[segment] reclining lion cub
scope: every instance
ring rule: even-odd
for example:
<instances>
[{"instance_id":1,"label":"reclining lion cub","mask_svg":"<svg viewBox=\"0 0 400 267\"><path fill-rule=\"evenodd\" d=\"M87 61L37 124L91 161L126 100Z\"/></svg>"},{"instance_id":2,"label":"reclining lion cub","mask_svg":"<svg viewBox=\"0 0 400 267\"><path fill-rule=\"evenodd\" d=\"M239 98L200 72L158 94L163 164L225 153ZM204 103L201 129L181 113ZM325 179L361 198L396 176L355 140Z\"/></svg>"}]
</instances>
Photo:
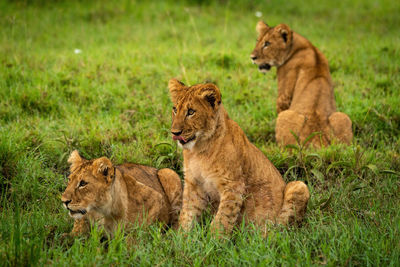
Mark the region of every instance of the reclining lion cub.
<instances>
[{"instance_id":1,"label":"reclining lion cub","mask_svg":"<svg viewBox=\"0 0 400 267\"><path fill-rule=\"evenodd\" d=\"M291 182L286 185L278 171L259 149L250 143L243 131L234 121L230 119L221 102L221 95L219 89L213 84L200 84L189 87L175 79L169 81L170 94L173 105L171 130L174 140L178 140L183 149L185 180L183 196L183 204L179 221L180 226L186 230L190 228L195 218L199 216L209 203L214 204L218 208L211 226L212 231L224 230L228 234L232 229L243 218L263 227L268 222L274 222L285 224L301 221L305 213L309 196L308 188L304 183L299 181Z\"/></svg>"},{"instance_id":2,"label":"reclining lion cub","mask_svg":"<svg viewBox=\"0 0 400 267\"><path fill-rule=\"evenodd\" d=\"M315 147L330 144L333 138L345 144L350 144L353 136L351 119L345 114L336 111L336 107L331 77L327 60L322 53L305 38L294 32L286 24L281 24L275 27L270 27L260 20L257 25L258 37L256 46L251 55L253 62L258 65L260 71L266 72L273 66L277 67L278 88L277 111L278 115L275 132L277 142L284 145L297 143L291 132L292 131L303 141L314 132L322 132L321 138L317 135L310 141Z\"/></svg>"},{"instance_id":3,"label":"reclining lion cub","mask_svg":"<svg viewBox=\"0 0 400 267\"><path fill-rule=\"evenodd\" d=\"M75 219L72 235L81 234L89 230L89 223L98 222L111 234L119 222L126 223L149 223L158 221L168 224L175 224L178 220L178 215L181 207L182 187L179 176L173 171L169 169L158 170L147 166L127 163L115 167L108 158L104 157L92 160L83 159L76 150L71 153L68 161L71 165L68 185L61 198L64 205L69 211L69 215Z\"/></svg>"}]
</instances>

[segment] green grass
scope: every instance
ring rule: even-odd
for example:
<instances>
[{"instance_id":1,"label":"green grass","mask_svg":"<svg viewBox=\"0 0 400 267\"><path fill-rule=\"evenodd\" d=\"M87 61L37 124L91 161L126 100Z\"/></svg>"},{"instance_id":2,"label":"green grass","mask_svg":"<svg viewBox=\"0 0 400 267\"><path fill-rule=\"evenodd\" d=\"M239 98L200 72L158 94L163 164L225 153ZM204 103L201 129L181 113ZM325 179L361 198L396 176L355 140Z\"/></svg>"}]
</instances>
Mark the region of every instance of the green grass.
<instances>
[{"instance_id":1,"label":"green grass","mask_svg":"<svg viewBox=\"0 0 400 267\"><path fill-rule=\"evenodd\" d=\"M0 265L101 265L105 264L162 265L227 265L326 265L400 266L400 138L400 14L399 1L384 0L378 1L276 1L177 1L148 3L140 1L26 1L0 1ZM240 227L229 240L214 240L207 231L209 218L186 236L174 231L163 232L156 226L127 233L120 232L106 245L100 243L98 230L93 229L91 237L64 242L60 235L71 230L73 223L61 205L60 196L65 187L68 173L67 157L73 149L78 149L84 157L91 158L106 155L116 163L135 162L161 167L170 167L182 174L182 157L169 135L171 105L167 89L168 80L175 76L190 84L211 80L221 88L224 105L233 119L238 122L250 139L266 154L288 181L297 179L306 180L312 194L306 219L302 227L285 229L277 227L265 238L250 227ZM291 154L274 143L275 105L277 87L275 69L263 76L248 59L255 43L256 10L263 13L263 19L272 25L284 22L313 42L328 57L335 86L335 96L339 110L349 114L353 122L354 144L348 147L335 145L319 150L300 150ZM75 54L74 49L82 49L81 53Z\"/></svg>"}]
</instances>

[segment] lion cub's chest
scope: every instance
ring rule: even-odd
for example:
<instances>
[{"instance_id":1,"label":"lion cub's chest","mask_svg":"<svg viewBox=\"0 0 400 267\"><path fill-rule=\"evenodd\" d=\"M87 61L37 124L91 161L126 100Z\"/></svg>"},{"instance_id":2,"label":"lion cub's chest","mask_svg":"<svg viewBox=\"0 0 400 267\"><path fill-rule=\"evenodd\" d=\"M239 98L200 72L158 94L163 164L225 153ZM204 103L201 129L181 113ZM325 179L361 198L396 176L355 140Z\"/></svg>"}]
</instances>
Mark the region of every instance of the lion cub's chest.
<instances>
[{"instance_id":1,"label":"lion cub's chest","mask_svg":"<svg viewBox=\"0 0 400 267\"><path fill-rule=\"evenodd\" d=\"M216 177L213 175L212 170L206 169L203 164L202 165L200 161L193 159L188 162L186 171L189 172L192 179L194 183L203 189L205 193L209 196L211 200L215 201L219 201L219 195L216 184Z\"/></svg>"}]
</instances>

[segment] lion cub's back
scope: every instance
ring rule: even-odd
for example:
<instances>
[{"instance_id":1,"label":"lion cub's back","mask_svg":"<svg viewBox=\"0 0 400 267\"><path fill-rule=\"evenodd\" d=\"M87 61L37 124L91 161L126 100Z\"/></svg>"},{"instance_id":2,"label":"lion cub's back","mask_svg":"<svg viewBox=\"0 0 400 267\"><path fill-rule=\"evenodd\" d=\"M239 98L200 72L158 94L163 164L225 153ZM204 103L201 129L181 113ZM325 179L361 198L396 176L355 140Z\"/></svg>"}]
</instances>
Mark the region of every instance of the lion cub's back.
<instances>
[{"instance_id":1,"label":"lion cub's back","mask_svg":"<svg viewBox=\"0 0 400 267\"><path fill-rule=\"evenodd\" d=\"M158 170L155 168L143 165L131 163L124 163L126 164L119 165L118 168L120 171L128 175L133 177L139 182L155 190L161 194L164 195L164 191L157 176Z\"/></svg>"}]
</instances>

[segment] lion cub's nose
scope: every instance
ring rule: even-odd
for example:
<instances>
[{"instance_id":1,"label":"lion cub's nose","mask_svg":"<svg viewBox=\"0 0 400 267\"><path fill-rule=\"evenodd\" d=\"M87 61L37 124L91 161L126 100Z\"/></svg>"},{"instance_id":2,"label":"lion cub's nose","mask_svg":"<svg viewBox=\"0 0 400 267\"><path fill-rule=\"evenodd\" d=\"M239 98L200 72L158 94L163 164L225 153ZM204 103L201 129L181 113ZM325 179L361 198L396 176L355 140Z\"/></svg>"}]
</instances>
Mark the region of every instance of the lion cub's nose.
<instances>
[{"instance_id":1,"label":"lion cub's nose","mask_svg":"<svg viewBox=\"0 0 400 267\"><path fill-rule=\"evenodd\" d=\"M250 56L252 60L256 60L257 58L258 57L254 55L250 55Z\"/></svg>"},{"instance_id":2,"label":"lion cub's nose","mask_svg":"<svg viewBox=\"0 0 400 267\"><path fill-rule=\"evenodd\" d=\"M176 136L177 136L181 135L182 131L177 131L171 130L171 133Z\"/></svg>"},{"instance_id":3,"label":"lion cub's nose","mask_svg":"<svg viewBox=\"0 0 400 267\"><path fill-rule=\"evenodd\" d=\"M72 200L67 200L62 202L67 206L68 206L68 205L71 201Z\"/></svg>"}]
</instances>

